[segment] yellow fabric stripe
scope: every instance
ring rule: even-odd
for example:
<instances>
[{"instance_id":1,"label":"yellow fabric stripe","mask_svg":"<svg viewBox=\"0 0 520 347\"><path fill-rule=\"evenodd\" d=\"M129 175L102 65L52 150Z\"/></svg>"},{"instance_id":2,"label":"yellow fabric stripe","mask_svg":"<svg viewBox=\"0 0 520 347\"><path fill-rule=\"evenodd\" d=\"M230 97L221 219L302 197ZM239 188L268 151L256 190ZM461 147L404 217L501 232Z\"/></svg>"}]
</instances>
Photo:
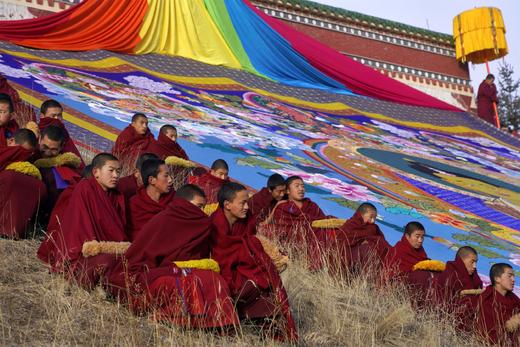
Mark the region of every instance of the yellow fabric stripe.
<instances>
[{"instance_id":1,"label":"yellow fabric stripe","mask_svg":"<svg viewBox=\"0 0 520 347\"><path fill-rule=\"evenodd\" d=\"M140 33L141 41L134 50L136 54L155 53L179 56L214 65L222 65L238 69L243 68L234 55L207 11L202 0L150 0L147 13L144 18Z\"/></svg>"}]
</instances>

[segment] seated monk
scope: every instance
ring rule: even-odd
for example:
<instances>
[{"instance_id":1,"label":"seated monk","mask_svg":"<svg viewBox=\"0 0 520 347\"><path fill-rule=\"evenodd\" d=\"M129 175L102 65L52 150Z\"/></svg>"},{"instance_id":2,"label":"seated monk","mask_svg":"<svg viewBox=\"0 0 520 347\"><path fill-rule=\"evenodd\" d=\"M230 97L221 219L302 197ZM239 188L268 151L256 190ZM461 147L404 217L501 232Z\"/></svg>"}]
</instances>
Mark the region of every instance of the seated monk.
<instances>
[{"instance_id":1,"label":"seated monk","mask_svg":"<svg viewBox=\"0 0 520 347\"><path fill-rule=\"evenodd\" d=\"M446 311L452 314L458 321L460 330L469 331L474 321L479 291L482 287L482 282L476 270L476 266L478 259L478 254L474 248L467 246L463 246L458 250L454 261L447 262L446 269L442 272L435 275L433 280L437 304L444 306Z\"/></svg>"},{"instance_id":2,"label":"seated monk","mask_svg":"<svg viewBox=\"0 0 520 347\"><path fill-rule=\"evenodd\" d=\"M520 312L520 298L513 293L515 278L514 272L511 266L505 263L495 263L490 270L490 276L491 283L480 296L478 300L477 328L480 335L493 345L506 346L518 346L520 334L518 328L520 324L520 320L518 315Z\"/></svg>"},{"instance_id":3,"label":"seated monk","mask_svg":"<svg viewBox=\"0 0 520 347\"><path fill-rule=\"evenodd\" d=\"M141 173L143 179L144 187L139 190L137 194L130 199L129 207L128 232L130 242L135 239L143 226L152 218L159 213L164 210L174 197L175 192L172 187L173 181L167 166L162 159L149 159L142 164Z\"/></svg>"},{"instance_id":4,"label":"seated monk","mask_svg":"<svg viewBox=\"0 0 520 347\"><path fill-rule=\"evenodd\" d=\"M153 135L148 127L148 118L142 113L137 113L132 116L131 124L126 127L118 136L112 149L112 153L120 158L121 161L126 162L133 162L140 154L144 153L151 152L150 148L155 140L154 139Z\"/></svg>"},{"instance_id":5,"label":"seated monk","mask_svg":"<svg viewBox=\"0 0 520 347\"><path fill-rule=\"evenodd\" d=\"M89 241L107 241L120 242L127 241L125 230L126 222L125 199L116 189L120 173L120 164L117 158L107 153L99 153L92 161L92 178L80 180L73 190L68 203L64 209L62 218L54 240L56 244L55 261L51 269L55 272L64 272L70 279L87 288L92 288L96 284L108 265L112 263L116 257L112 254L100 254L88 257L82 254L83 244Z\"/></svg>"},{"instance_id":6,"label":"seated monk","mask_svg":"<svg viewBox=\"0 0 520 347\"><path fill-rule=\"evenodd\" d=\"M220 189L224 183L229 182L229 169L228 165L224 159L218 159L213 162L210 171L200 176L191 176L189 182L197 185L203 189L206 195L208 204L216 203L218 200L217 196Z\"/></svg>"},{"instance_id":7,"label":"seated monk","mask_svg":"<svg viewBox=\"0 0 520 347\"><path fill-rule=\"evenodd\" d=\"M190 160L182 147L178 144L177 139L177 129L172 125L165 125L160 128L159 135L157 141L153 141L152 145L150 147L150 152L155 153L159 158L164 159L170 156L175 156L186 160Z\"/></svg>"},{"instance_id":8,"label":"seated monk","mask_svg":"<svg viewBox=\"0 0 520 347\"><path fill-rule=\"evenodd\" d=\"M0 149L0 236L17 239L24 237L28 228L31 224L41 202L45 200L46 194L46 189L39 176L38 169L27 162L32 156L37 145L37 139L33 132L27 129L19 129L8 141L8 147ZM32 172L26 169L12 167L18 165L23 165L25 164L32 167Z\"/></svg>"},{"instance_id":9,"label":"seated monk","mask_svg":"<svg viewBox=\"0 0 520 347\"><path fill-rule=\"evenodd\" d=\"M357 209L354 215L348 220L344 224L341 228L334 233L339 253L340 261L351 270L361 270L370 265L379 266L386 256L390 247L383 234L375 222L377 217L377 209L373 204L367 203L362 203Z\"/></svg>"},{"instance_id":10,"label":"seated monk","mask_svg":"<svg viewBox=\"0 0 520 347\"><path fill-rule=\"evenodd\" d=\"M228 284L232 295L236 302L236 308L241 319L247 319L259 324L263 328L271 328L271 331L265 330L266 333L271 334L278 338L291 341L297 341L297 334L294 321L290 312L287 296L280 277L276 268L271 259L265 252L263 247L256 235L254 219L247 219L248 205L248 193L245 187L235 182L228 182L223 185L218 194L219 207L211 217L213 224L213 230L211 250L212 256L220 265L222 275Z\"/></svg>"},{"instance_id":11,"label":"seated monk","mask_svg":"<svg viewBox=\"0 0 520 347\"><path fill-rule=\"evenodd\" d=\"M10 100L11 100L14 107L13 118L17 119L19 124L24 124L28 121L36 121L36 116L34 110L32 106L26 103L20 98L19 94L8 82L5 77L0 74L0 95L4 94L5 95L9 96Z\"/></svg>"},{"instance_id":12,"label":"seated monk","mask_svg":"<svg viewBox=\"0 0 520 347\"><path fill-rule=\"evenodd\" d=\"M13 117L14 107L10 97L6 94L0 94L0 148L4 148L7 147L7 140L10 139L19 128L18 124Z\"/></svg>"},{"instance_id":13,"label":"seated monk","mask_svg":"<svg viewBox=\"0 0 520 347\"><path fill-rule=\"evenodd\" d=\"M40 223L44 225L47 224L51 213L61 193L68 185L73 183L79 178L81 173L80 168L80 162L76 155L71 160L60 163L54 162L64 153L64 146L66 137L65 132L62 128L53 125L49 125L41 132L39 144L39 154L40 158L34 163L40 170L43 181L47 188L48 195L45 203L42 207L39 217Z\"/></svg>"},{"instance_id":14,"label":"seated monk","mask_svg":"<svg viewBox=\"0 0 520 347\"><path fill-rule=\"evenodd\" d=\"M186 185L178 189L175 197L167 207L146 224L123 256L107 273L107 291L113 295L128 303L131 309L137 313L152 311L155 318L161 321L167 321L185 327L204 328L234 326L239 323L227 285L217 269L204 268L194 263L208 262L210 251L211 219L201 210L206 203L204 192L196 185ZM178 267L174 262L184 262L183 268Z\"/></svg>"},{"instance_id":15,"label":"seated monk","mask_svg":"<svg viewBox=\"0 0 520 347\"><path fill-rule=\"evenodd\" d=\"M82 171L81 177L75 179L60 195L54 207L50 216L49 222L45 231L45 237L40 246L37 252L38 258L51 266L52 273L61 271L55 266L59 265L58 260L62 258L56 254L60 252L58 245L57 237L59 237L59 231L61 228L61 223L66 209L69 204L70 198L77 184L83 179L88 179L92 177L92 164L88 164Z\"/></svg>"},{"instance_id":16,"label":"seated monk","mask_svg":"<svg viewBox=\"0 0 520 347\"><path fill-rule=\"evenodd\" d=\"M279 174L272 174L267 181L267 187L263 188L252 196L248 202L250 214L259 222L264 221L269 216L271 212L278 203L283 200L286 193L286 183L284 178Z\"/></svg>"},{"instance_id":17,"label":"seated monk","mask_svg":"<svg viewBox=\"0 0 520 347\"><path fill-rule=\"evenodd\" d=\"M40 110L40 117L38 127L41 134L47 126L55 126L61 128L63 132L64 136L62 147L62 153L66 153L69 152L74 154L79 157L81 161L80 168L81 170L85 165L82 158L80 153L69 134L65 126L62 121L63 117L63 107L59 102L55 100L49 99L42 103Z\"/></svg>"},{"instance_id":18,"label":"seated monk","mask_svg":"<svg viewBox=\"0 0 520 347\"><path fill-rule=\"evenodd\" d=\"M153 159L158 159L157 155L150 153L144 153L137 158L135 165L134 172L127 176L123 177L119 180L117 189L123 194L128 201L134 196L141 187L143 187L143 181L141 177L141 173L142 165L146 160Z\"/></svg>"}]
</instances>

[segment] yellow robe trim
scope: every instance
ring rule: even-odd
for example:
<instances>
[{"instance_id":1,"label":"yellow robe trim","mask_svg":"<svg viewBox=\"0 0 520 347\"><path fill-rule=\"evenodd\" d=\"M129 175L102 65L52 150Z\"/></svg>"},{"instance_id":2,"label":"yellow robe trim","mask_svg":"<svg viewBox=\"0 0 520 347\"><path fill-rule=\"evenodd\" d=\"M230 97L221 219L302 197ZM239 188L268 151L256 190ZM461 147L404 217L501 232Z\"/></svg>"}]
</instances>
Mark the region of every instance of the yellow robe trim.
<instances>
[{"instance_id":1,"label":"yellow robe trim","mask_svg":"<svg viewBox=\"0 0 520 347\"><path fill-rule=\"evenodd\" d=\"M29 162L24 161L22 162L15 162L8 165L5 169L5 170L9 170L17 172L26 175L34 177L42 181L42 177L40 172L37 167Z\"/></svg>"},{"instance_id":2,"label":"yellow robe trim","mask_svg":"<svg viewBox=\"0 0 520 347\"><path fill-rule=\"evenodd\" d=\"M218 263L214 260L209 258L205 258L205 259L194 260L184 261L175 261L174 264L180 268L189 268L194 269L209 270L213 271L217 273L220 273L220 268Z\"/></svg>"}]
</instances>

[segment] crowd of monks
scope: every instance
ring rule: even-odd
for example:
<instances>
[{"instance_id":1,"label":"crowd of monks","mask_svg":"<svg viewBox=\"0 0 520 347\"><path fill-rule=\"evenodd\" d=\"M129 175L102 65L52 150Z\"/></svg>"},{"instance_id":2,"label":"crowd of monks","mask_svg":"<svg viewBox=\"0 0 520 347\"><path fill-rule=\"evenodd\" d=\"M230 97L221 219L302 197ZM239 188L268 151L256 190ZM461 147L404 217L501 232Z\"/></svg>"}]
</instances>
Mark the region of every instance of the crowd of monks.
<instances>
[{"instance_id":1,"label":"crowd of monks","mask_svg":"<svg viewBox=\"0 0 520 347\"><path fill-rule=\"evenodd\" d=\"M362 203L352 217L339 226L320 227L314 222L335 219L323 212L317 204L305 196L305 183L299 176L285 178L278 174L270 176L265 187L253 194L244 186L229 178L229 165L219 158L208 169L199 167L183 177L171 177L182 173L166 163L165 158L175 157L190 160L177 141L177 132L174 126L166 125L161 128L157 140L150 131L147 117L141 113L134 114L130 125L119 134L111 153L98 153L87 166L62 121L63 107L55 100L47 100L41 106L38 122L20 127L13 116L14 105L9 95L1 94L0 101L0 236L17 239L25 237L37 225L43 227L46 234L36 254L51 270L88 289L101 284L109 296L124 303L136 314L152 314L156 319L191 328L212 328L227 335L244 320L252 324L265 336L286 341L298 341L297 331L280 273L283 268L275 261L271 247L277 247L279 254L306 253L310 271L330 271L331 275L346 273L358 274L368 270L380 274L377 284L383 286L392 281L398 281L406 285L417 308L440 307L455 318L460 330L476 332L492 343L518 343L517 330L520 320L520 299L513 293L514 275L511 265L503 263L494 264L490 271L491 285L484 289L476 269L478 253L469 246L462 247L442 271L417 265L429 260L423 245L426 229L415 220L405 225L402 239L393 246L389 245L377 224L377 208L369 203ZM132 158L135 168L127 177L121 177L122 162ZM204 209L211 205L216 205L211 214ZM183 183L174 187L174 179Z\"/></svg>"}]
</instances>

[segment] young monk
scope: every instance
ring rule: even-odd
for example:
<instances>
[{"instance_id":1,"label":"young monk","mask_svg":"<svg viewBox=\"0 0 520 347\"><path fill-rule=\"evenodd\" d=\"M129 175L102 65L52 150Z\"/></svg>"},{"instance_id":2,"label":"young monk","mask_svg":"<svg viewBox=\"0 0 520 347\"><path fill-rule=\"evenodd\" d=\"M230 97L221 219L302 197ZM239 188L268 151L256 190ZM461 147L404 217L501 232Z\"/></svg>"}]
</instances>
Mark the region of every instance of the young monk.
<instances>
[{"instance_id":1,"label":"young monk","mask_svg":"<svg viewBox=\"0 0 520 347\"><path fill-rule=\"evenodd\" d=\"M252 196L249 200L248 204L250 213L259 223L267 218L276 205L281 201L282 201L286 193L286 183L284 178L279 174L272 174L267 181L267 186L263 188Z\"/></svg>"},{"instance_id":2,"label":"young monk","mask_svg":"<svg viewBox=\"0 0 520 347\"><path fill-rule=\"evenodd\" d=\"M520 321L518 316L511 320L512 317L520 312L520 299L513 292L515 280L515 276L512 268L509 264L503 263L498 263L491 266L489 277L491 281L491 285L487 287L478 300L478 312L477 325L479 334L488 340L490 343L502 346L518 346L520 336L518 326Z\"/></svg>"},{"instance_id":3,"label":"young monk","mask_svg":"<svg viewBox=\"0 0 520 347\"><path fill-rule=\"evenodd\" d=\"M297 340L296 328L289 307L286 293L276 268L272 261L265 252L259 240L255 235L256 231L254 220L247 218L248 206L248 193L245 187L235 182L228 182L223 185L218 194L219 209L211 216L213 225L212 246L212 257L219 263L222 275L228 284L233 298L235 299L239 318L253 320L267 327L267 319L275 319L274 332L277 337L293 341Z\"/></svg>"},{"instance_id":4,"label":"young monk","mask_svg":"<svg viewBox=\"0 0 520 347\"><path fill-rule=\"evenodd\" d=\"M447 262L445 271L435 275L433 280L437 304L442 305L459 321L459 328L468 331L474 320L474 314L478 300L479 289L482 289L482 282L476 270L476 266L478 259L478 254L474 248L467 246L463 246L458 250L454 261Z\"/></svg>"},{"instance_id":5,"label":"young monk","mask_svg":"<svg viewBox=\"0 0 520 347\"><path fill-rule=\"evenodd\" d=\"M41 134L47 127L52 126L58 127L62 129L64 138L62 146L62 152L64 153L69 152L74 154L80 158L81 160L80 168L82 169L85 165L82 158L80 153L69 134L65 126L62 121L63 117L63 107L59 102L55 100L49 99L42 103L40 110L40 119L38 125L38 127Z\"/></svg>"},{"instance_id":6,"label":"young monk","mask_svg":"<svg viewBox=\"0 0 520 347\"><path fill-rule=\"evenodd\" d=\"M24 237L27 229L33 223L33 218L42 202L46 197L46 190L45 186L40 179L20 171L4 170L9 164L28 161L32 156L37 143L34 133L27 129L19 129L8 141L8 147L0 149L0 235L15 239ZM36 174L38 170L34 167Z\"/></svg>"},{"instance_id":7,"label":"young monk","mask_svg":"<svg viewBox=\"0 0 520 347\"><path fill-rule=\"evenodd\" d=\"M153 135L148 127L148 118L142 113L137 113L132 116L131 124L126 127L118 136L112 150L113 154L118 156L122 160L128 161L129 160L134 160L142 153L150 152L150 148L154 141Z\"/></svg>"},{"instance_id":8,"label":"young monk","mask_svg":"<svg viewBox=\"0 0 520 347\"><path fill-rule=\"evenodd\" d=\"M71 279L88 288L93 288L106 268L113 261L115 256L110 254L100 254L88 257L83 255L82 248L85 242L92 241L111 241L118 242L127 241L125 230L126 224L125 202L123 197L116 189L120 173L120 163L116 157L107 153L99 153L92 161L92 178L81 180L74 189L67 206L65 208L54 240L56 243L55 262L52 267L53 271L65 272Z\"/></svg>"},{"instance_id":9,"label":"young monk","mask_svg":"<svg viewBox=\"0 0 520 347\"><path fill-rule=\"evenodd\" d=\"M146 222L165 209L174 197L175 192L172 187L173 181L168 168L164 161L159 159L148 159L142 165L141 172L141 176L143 180L144 187L139 190L137 194L130 199L129 207L128 234L130 240L134 240L139 232Z\"/></svg>"},{"instance_id":10,"label":"young monk","mask_svg":"<svg viewBox=\"0 0 520 347\"><path fill-rule=\"evenodd\" d=\"M153 141L153 142L150 148L150 152L157 154L159 158L164 159L169 156L173 156L188 160L188 156L182 147L178 144L177 139L178 135L177 130L173 125L165 125L161 127L157 141Z\"/></svg>"},{"instance_id":11,"label":"young monk","mask_svg":"<svg viewBox=\"0 0 520 347\"><path fill-rule=\"evenodd\" d=\"M373 204L367 203L362 203L357 209L354 215L348 220L344 224L335 234L341 260L350 270L361 269L370 264L379 266L386 256L390 248L390 246L386 240L383 233L375 223L377 216L377 209Z\"/></svg>"},{"instance_id":12,"label":"young monk","mask_svg":"<svg viewBox=\"0 0 520 347\"><path fill-rule=\"evenodd\" d=\"M227 284L219 273L212 270L193 267L180 268L173 262L184 261L195 261L210 258L211 219L201 210L206 203L204 192L197 186L188 184L178 189L175 197L165 210L156 215L145 225L121 260L116 263L107 274L107 290L113 295L129 303L132 310L138 313L154 310L154 317L161 321L167 321L185 327L205 328L237 325L238 321Z\"/></svg>"},{"instance_id":13,"label":"young monk","mask_svg":"<svg viewBox=\"0 0 520 347\"><path fill-rule=\"evenodd\" d=\"M18 124L13 118L14 107L11 98L6 94L0 94L0 148L4 148L7 147L7 140L12 137L19 128Z\"/></svg>"},{"instance_id":14,"label":"young monk","mask_svg":"<svg viewBox=\"0 0 520 347\"><path fill-rule=\"evenodd\" d=\"M207 200L207 204L216 203L218 200L217 196L220 189L224 183L229 182L229 167L226 161L222 159L218 159L213 162L210 171L200 176L190 176L190 183L196 184L203 189L206 195Z\"/></svg>"},{"instance_id":15,"label":"young monk","mask_svg":"<svg viewBox=\"0 0 520 347\"><path fill-rule=\"evenodd\" d=\"M125 197L128 200L135 195L140 188L143 187L143 181L141 175L142 164L147 160L152 159L159 159L156 154L150 153L144 153L137 158L134 171L132 174L121 178L118 183L118 189Z\"/></svg>"}]
</instances>

